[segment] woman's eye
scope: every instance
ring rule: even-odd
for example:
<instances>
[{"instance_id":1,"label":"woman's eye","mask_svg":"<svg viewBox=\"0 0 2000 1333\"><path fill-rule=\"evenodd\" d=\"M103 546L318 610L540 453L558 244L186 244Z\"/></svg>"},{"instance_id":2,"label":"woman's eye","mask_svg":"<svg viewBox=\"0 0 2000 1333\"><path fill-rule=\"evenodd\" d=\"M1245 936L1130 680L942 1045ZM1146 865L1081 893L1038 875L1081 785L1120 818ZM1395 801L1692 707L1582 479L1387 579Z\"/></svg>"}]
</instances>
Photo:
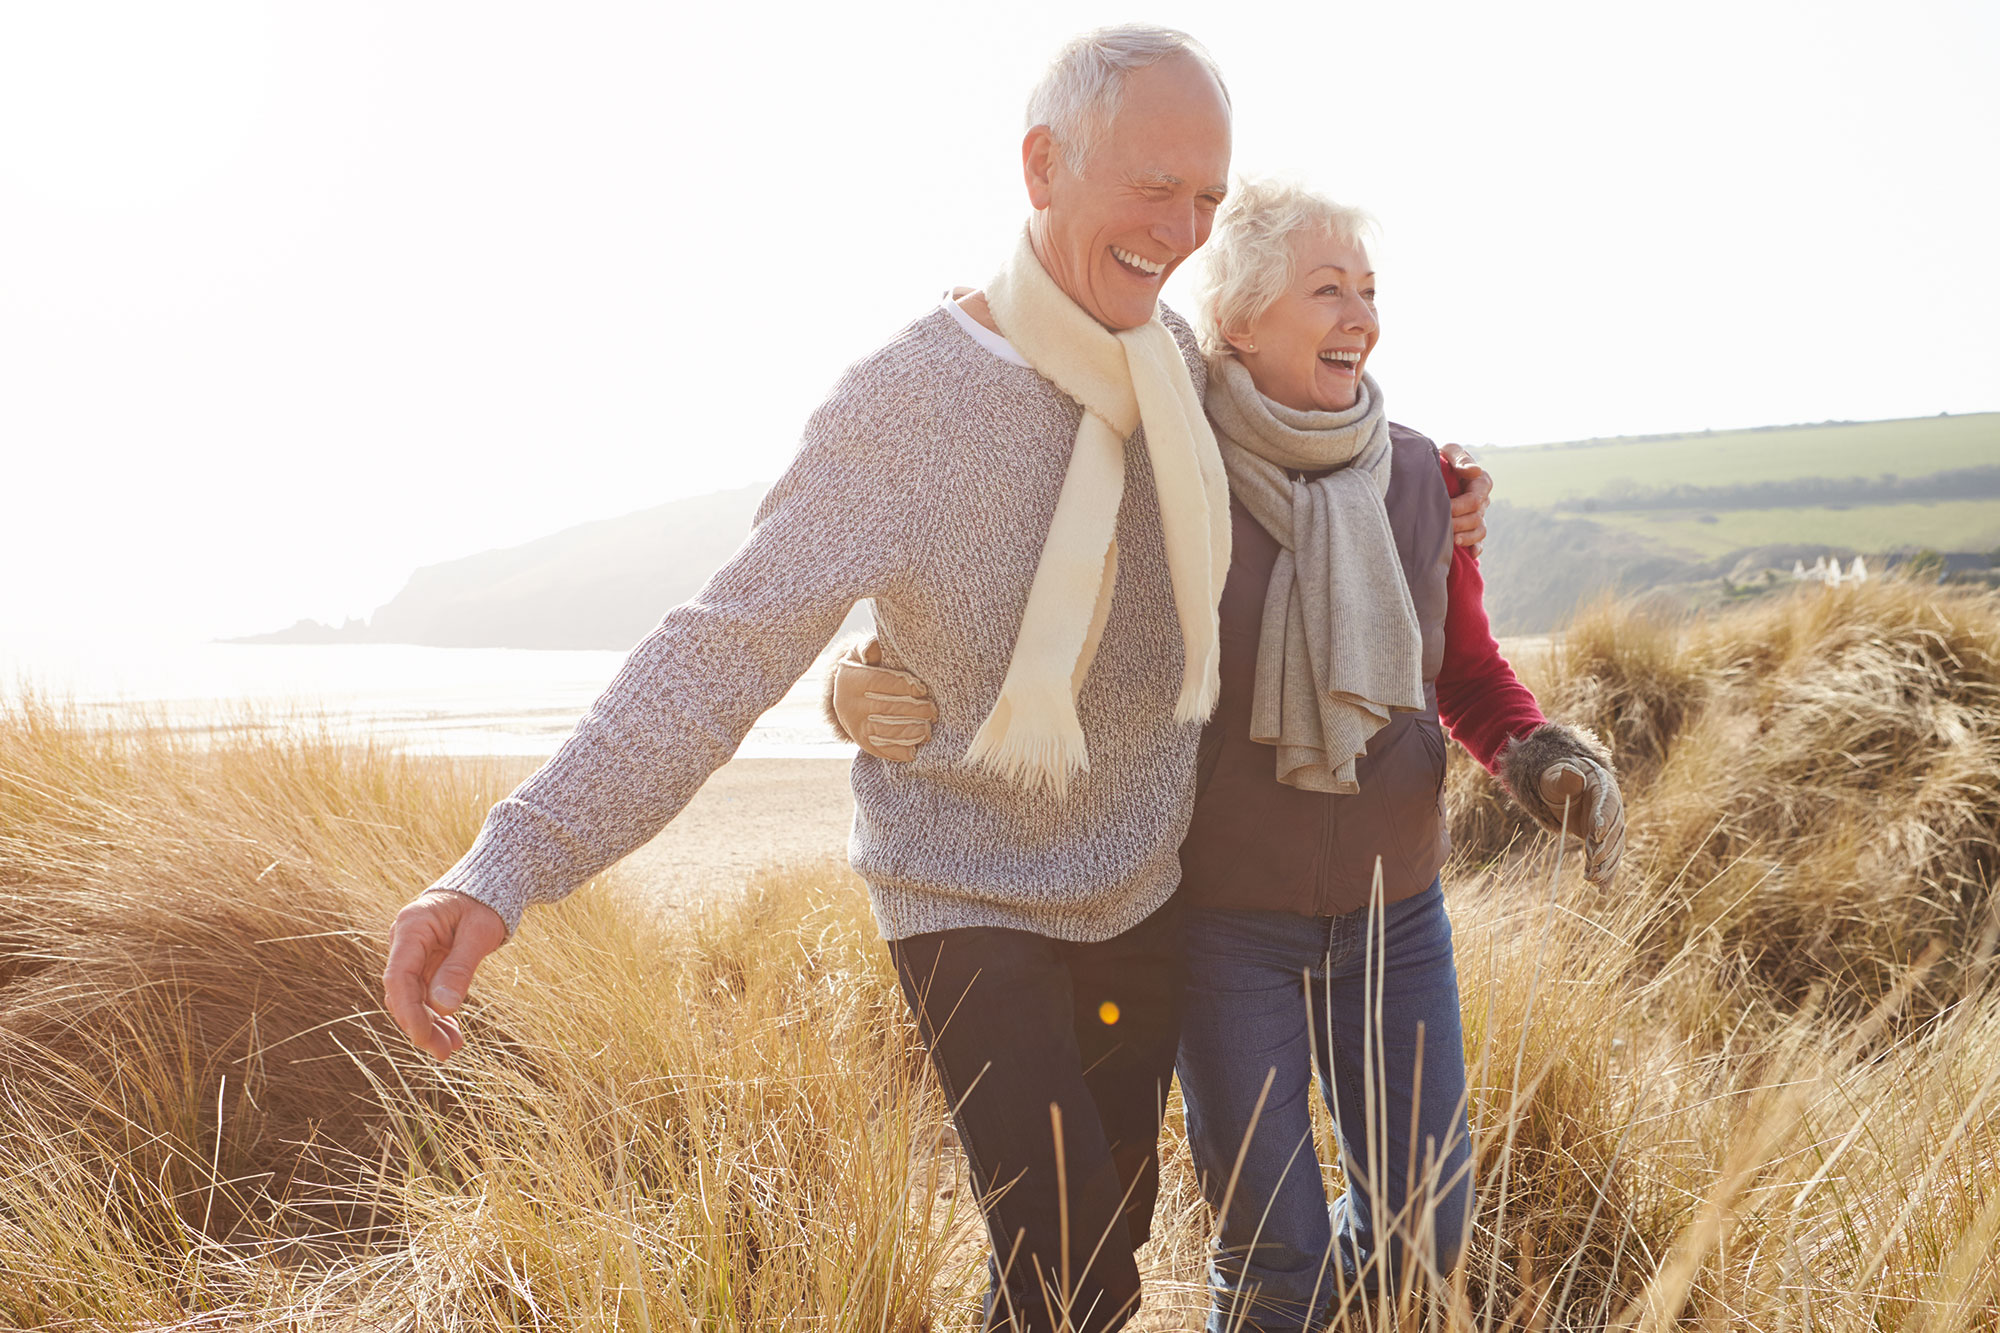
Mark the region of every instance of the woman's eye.
<instances>
[{"instance_id":1,"label":"woman's eye","mask_svg":"<svg viewBox=\"0 0 2000 1333\"><path fill-rule=\"evenodd\" d=\"M1332 296L1336 297L1340 295L1340 289L1336 286L1329 286L1319 289L1317 294L1323 296Z\"/></svg>"}]
</instances>

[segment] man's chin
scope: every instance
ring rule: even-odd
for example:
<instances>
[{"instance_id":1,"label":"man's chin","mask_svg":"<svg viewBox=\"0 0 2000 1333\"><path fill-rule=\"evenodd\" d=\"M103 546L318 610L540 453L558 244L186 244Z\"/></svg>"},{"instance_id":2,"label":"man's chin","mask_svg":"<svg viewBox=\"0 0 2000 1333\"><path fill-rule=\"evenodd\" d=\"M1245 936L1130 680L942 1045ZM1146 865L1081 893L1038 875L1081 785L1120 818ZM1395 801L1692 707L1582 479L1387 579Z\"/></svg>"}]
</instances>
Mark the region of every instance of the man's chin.
<instances>
[{"instance_id":1,"label":"man's chin","mask_svg":"<svg viewBox=\"0 0 2000 1333\"><path fill-rule=\"evenodd\" d=\"M1102 314L1099 321L1116 333L1139 327L1151 321L1157 312L1157 298L1141 302L1129 300L1122 301Z\"/></svg>"}]
</instances>

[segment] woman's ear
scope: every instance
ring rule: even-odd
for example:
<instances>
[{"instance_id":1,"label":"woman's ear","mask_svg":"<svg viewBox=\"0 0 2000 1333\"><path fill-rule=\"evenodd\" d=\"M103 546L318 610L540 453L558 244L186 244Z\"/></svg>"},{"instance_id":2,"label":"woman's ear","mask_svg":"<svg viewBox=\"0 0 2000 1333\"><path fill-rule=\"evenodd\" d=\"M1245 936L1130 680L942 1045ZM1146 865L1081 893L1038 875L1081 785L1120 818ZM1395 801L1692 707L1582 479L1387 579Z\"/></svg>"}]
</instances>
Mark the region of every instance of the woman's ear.
<instances>
[{"instance_id":1,"label":"woman's ear","mask_svg":"<svg viewBox=\"0 0 2000 1333\"><path fill-rule=\"evenodd\" d=\"M1256 354L1256 349L1253 332L1240 326L1224 326L1220 331L1223 339L1233 351L1239 354Z\"/></svg>"}]
</instances>

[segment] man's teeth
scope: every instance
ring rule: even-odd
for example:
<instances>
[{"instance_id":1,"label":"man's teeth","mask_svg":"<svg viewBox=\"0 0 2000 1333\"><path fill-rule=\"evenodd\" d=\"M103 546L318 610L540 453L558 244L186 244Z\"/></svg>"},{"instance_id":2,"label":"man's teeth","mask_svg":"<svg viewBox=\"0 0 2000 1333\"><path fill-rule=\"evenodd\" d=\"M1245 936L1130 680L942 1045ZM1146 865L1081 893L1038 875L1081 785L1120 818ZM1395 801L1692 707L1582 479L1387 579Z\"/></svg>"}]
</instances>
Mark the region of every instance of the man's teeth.
<instances>
[{"instance_id":1,"label":"man's teeth","mask_svg":"<svg viewBox=\"0 0 2000 1333\"><path fill-rule=\"evenodd\" d=\"M1112 250L1115 258L1124 263L1156 277L1163 272L1165 264L1149 261L1133 253L1114 246Z\"/></svg>"}]
</instances>

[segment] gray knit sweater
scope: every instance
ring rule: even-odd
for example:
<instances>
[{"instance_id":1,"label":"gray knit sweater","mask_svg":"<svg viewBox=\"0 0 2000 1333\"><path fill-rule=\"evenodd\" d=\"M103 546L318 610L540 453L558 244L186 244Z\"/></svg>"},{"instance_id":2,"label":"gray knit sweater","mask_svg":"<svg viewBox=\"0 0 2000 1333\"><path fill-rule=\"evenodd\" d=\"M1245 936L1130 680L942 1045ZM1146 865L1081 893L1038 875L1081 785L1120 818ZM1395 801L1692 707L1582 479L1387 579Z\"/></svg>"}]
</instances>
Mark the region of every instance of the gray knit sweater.
<instances>
[{"instance_id":1,"label":"gray knit sweater","mask_svg":"<svg viewBox=\"0 0 2000 1333\"><path fill-rule=\"evenodd\" d=\"M948 312L937 308L849 370L807 424L796 458L762 503L749 539L693 600L673 609L634 651L555 756L490 813L472 849L435 884L492 905L513 930L527 904L554 901L655 835L733 753L754 722L811 666L857 600L872 597L886 661L929 681L940 712L931 741L906 765L858 755L851 773L857 809L849 848L885 939L971 926L1013 927L1067 940L1104 940L1144 920L1178 885L1178 847L1189 821L1199 727L1173 722L1184 657L1144 438L1127 442L1127 483L1117 525L1119 576L1109 620L1078 705L1091 765L1060 802L963 765L962 756L998 694L1072 449L1081 409L1033 371L1006 363L974 343ZM1200 393L1207 371L1185 322L1166 314Z\"/></svg>"}]
</instances>

